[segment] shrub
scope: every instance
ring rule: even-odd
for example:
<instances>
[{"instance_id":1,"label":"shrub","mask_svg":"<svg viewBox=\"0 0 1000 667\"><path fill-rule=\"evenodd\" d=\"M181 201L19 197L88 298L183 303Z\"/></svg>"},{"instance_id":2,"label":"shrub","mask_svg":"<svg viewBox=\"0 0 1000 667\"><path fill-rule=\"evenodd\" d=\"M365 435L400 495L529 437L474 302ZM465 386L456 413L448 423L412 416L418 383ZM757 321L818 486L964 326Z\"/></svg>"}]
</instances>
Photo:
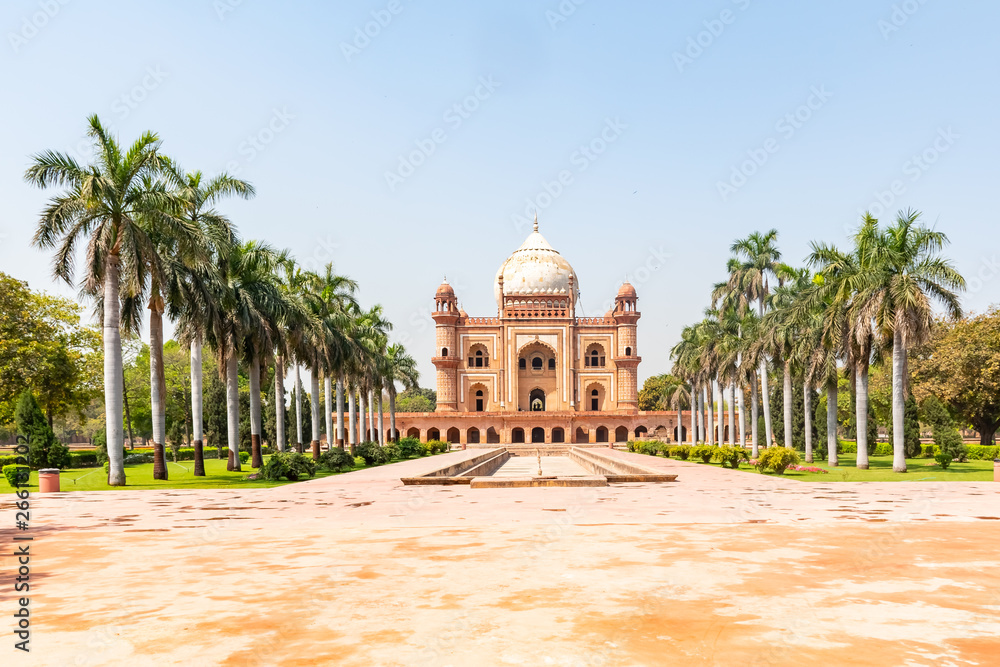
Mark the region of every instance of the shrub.
<instances>
[{"instance_id":1,"label":"shrub","mask_svg":"<svg viewBox=\"0 0 1000 667\"><path fill-rule=\"evenodd\" d=\"M921 452L921 457L930 458L934 458L941 450L937 444L921 444L922 451Z\"/></svg>"},{"instance_id":2,"label":"shrub","mask_svg":"<svg viewBox=\"0 0 1000 667\"><path fill-rule=\"evenodd\" d=\"M657 456L659 452L664 449L663 444L656 441L642 441L636 443L636 451L642 454L653 456Z\"/></svg>"},{"instance_id":3,"label":"shrub","mask_svg":"<svg viewBox=\"0 0 1000 667\"><path fill-rule=\"evenodd\" d=\"M17 487L27 483L27 477L30 473L30 470L27 466L14 464L3 466L2 472L8 483L12 487Z\"/></svg>"},{"instance_id":4,"label":"shrub","mask_svg":"<svg viewBox=\"0 0 1000 667\"><path fill-rule=\"evenodd\" d=\"M437 440L434 441L430 441L426 444L431 445L433 453L444 453L450 451L451 447L450 443Z\"/></svg>"},{"instance_id":5,"label":"shrub","mask_svg":"<svg viewBox=\"0 0 1000 667\"><path fill-rule=\"evenodd\" d=\"M70 452L68 468L77 468L95 466L99 464L96 451L81 451L77 452Z\"/></svg>"},{"instance_id":6,"label":"shrub","mask_svg":"<svg viewBox=\"0 0 1000 667\"><path fill-rule=\"evenodd\" d=\"M378 465L389 462L390 458L387 455L385 448L381 447L377 442L367 441L358 445L356 449L356 454L365 460L367 465Z\"/></svg>"},{"instance_id":7,"label":"shrub","mask_svg":"<svg viewBox=\"0 0 1000 667\"><path fill-rule=\"evenodd\" d=\"M424 449L418 439L413 437L401 438L396 444L399 454L399 458L407 459L423 455Z\"/></svg>"},{"instance_id":8,"label":"shrub","mask_svg":"<svg viewBox=\"0 0 1000 667\"><path fill-rule=\"evenodd\" d=\"M57 441L40 406L30 390L26 389L20 395L15 412L16 432L27 437L29 449L28 456L28 463L32 468L63 467L69 450Z\"/></svg>"},{"instance_id":9,"label":"shrub","mask_svg":"<svg viewBox=\"0 0 1000 667\"><path fill-rule=\"evenodd\" d=\"M631 440L627 442L627 451L629 452L633 452L633 453L637 452L637 444L639 444L635 441L631 441Z\"/></svg>"},{"instance_id":10,"label":"shrub","mask_svg":"<svg viewBox=\"0 0 1000 667\"><path fill-rule=\"evenodd\" d=\"M420 443L420 456L427 456L435 453L428 443Z\"/></svg>"},{"instance_id":11,"label":"shrub","mask_svg":"<svg viewBox=\"0 0 1000 667\"><path fill-rule=\"evenodd\" d=\"M966 461L968 452L960 433L952 425L945 425L935 428L934 435L935 445L941 454L960 461ZM935 454L935 460L940 463L940 459ZM947 468L944 464L942 467Z\"/></svg>"},{"instance_id":12,"label":"shrub","mask_svg":"<svg viewBox=\"0 0 1000 667\"><path fill-rule=\"evenodd\" d=\"M857 442L852 442L838 441L838 453L843 454L857 454Z\"/></svg>"},{"instance_id":13,"label":"shrub","mask_svg":"<svg viewBox=\"0 0 1000 667\"><path fill-rule=\"evenodd\" d=\"M354 460L354 466L357 468L362 468L367 465L366 460L361 457L355 457Z\"/></svg>"},{"instance_id":14,"label":"shrub","mask_svg":"<svg viewBox=\"0 0 1000 667\"><path fill-rule=\"evenodd\" d=\"M691 454L693 448L689 445L679 445L671 449L671 454L685 461L688 459Z\"/></svg>"},{"instance_id":15,"label":"shrub","mask_svg":"<svg viewBox=\"0 0 1000 667\"><path fill-rule=\"evenodd\" d=\"M309 456L292 452L280 452L272 455L265 461L258 474L259 479L270 481L277 481L285 477L290 481L296 481L304 476L312 477L315 473L315 461Z\"/></svg>"},{"instance_id":16,"label":"shrub","mask_svg":"<svg viewBox=\"0 0 1000 667\"><path fill-rule=\"evenodd\" d=\"M23 465L26 459L24 457L17 455L4 455L0 457L0 469L9 465ZM19 458L21 460L19 463Z\"/></svg>"},{"instance_id":17,"label":"shrub","mask_svg":"<svg viewBox=\"0 0 1000 667\"><path fill-rule=\"evenodd\" d=\"M343 448L334 448L325 452L320 456L319 463L324 469L336 472L353 469L355 461L353 457Z\"/></svg>"},{"instance_id":18,"label":"shrub","mask_svg":"<svg viewBox=\"0 0 1000 667\"><path fill-rule=\"evenodd\" d=\"M967 458L974 460L993 460L1000 457L1000 447L996 446L970 445L967 448Z\"/></svg>"},{"instance_id":19,"label":"shrub","mask_svg":"<svg viewBox=\"0 0 1000 667\"><path fill-rule=\"evenodd\" d=\"M893 456L893 447L892 443L878 443L875 448L875 456Z\"/></svg>"},{"instance_id":20,"label":"shrub","mask_svg":"<svg viewBox=\"0 0 1000 667\"><path fill-rule=\"evenodd\" d=\"M728 467L732 469L739 469L740 463L747 458L747 452L740 447L728 446L717 447L713 457L720 462L723 467Z\"/></svg>"},{"instance_id":21,"label":"shrub","mask_svg":"<svg viewBox=\"0 0 1000 667\"><path fill-rule=\"evenodd\" d=\"M250 457L250 453L242 450L238 452L238 453L241 464L245 464L249 461Z\"/></svg>"},{"instance_id":22,"label":"shrub","mask_svg":"<svg viewBox=\"0 0 1000 667\"><path fill-rule=\"evenodd\" d=\"M709 463L712 459L714 457L716 448L714 446L704 445L695 446L691 451L691 455L701 459L703 463Z\"/></svg>"},{"instance_id":23,"label":"shrub","mask_svg":"<svg viewBox=\"0 0 1000 667\"><path fill-rule=\"evenodd\" d=\"M141 453L132 453L124 456L124 465L132 465L153 463L154 459L153 455Z\"/></svg>"},{"instance_id":24,"label":"shrub","mask_svg":"<svg viewBox=\"0 0 1000 667\"><path fill-rule=\"evenodd\" d=\"M755 464L757 469L762 472L768 471L772 471L779 475L784 473L787 468L792 465L798 465L800 461L798 452L793 449L788 449L784 447L770 447L761 453Z\"/></svg>"},{"instance_id":25,"label":"shrub","mask_svg":"<svg viewBox=\"0 0 1000 667\"><path fill-rule=\"evenodd\" d=\"M952 462L952 455L946 452L942 451L935 454L934 457L935 461L940 465L942 469L946 470Z\"/></svg>"}]
</instances>

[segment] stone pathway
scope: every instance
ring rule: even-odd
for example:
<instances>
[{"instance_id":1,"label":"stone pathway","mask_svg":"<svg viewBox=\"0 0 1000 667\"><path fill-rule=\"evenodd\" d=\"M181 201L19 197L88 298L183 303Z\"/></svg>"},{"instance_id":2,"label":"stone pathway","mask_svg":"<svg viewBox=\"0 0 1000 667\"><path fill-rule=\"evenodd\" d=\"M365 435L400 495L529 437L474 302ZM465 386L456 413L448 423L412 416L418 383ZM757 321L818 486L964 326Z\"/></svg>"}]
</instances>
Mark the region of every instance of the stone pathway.
<instances>
[{"instance_id":1,"label":"stone pathway","mask_svg":"<svg viewBox=\"0 0 1000 667\"><path fill-rule=\"evenodd\" d=\"M472 490L466 487L403 487L398 477L420 474L475 453L453 453L274 489L98 492L36 497L32 513L32 665L734 665L978 665L997 664L1000 636L1000 483L805 483L620 452L612 454L679 475L677 483L616 485L604 488ZM0 588L1 608L13 609L13 590ZM14 560L5 553L0 566L9 574Z\"/></svg>"}]
</instances>

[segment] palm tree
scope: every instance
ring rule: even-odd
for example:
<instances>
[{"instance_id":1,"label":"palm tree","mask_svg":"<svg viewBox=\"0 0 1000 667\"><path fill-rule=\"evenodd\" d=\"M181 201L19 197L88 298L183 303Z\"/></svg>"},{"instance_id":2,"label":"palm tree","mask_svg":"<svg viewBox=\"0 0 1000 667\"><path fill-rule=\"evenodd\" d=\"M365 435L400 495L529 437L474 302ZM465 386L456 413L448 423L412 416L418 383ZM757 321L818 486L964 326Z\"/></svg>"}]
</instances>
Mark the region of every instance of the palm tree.
<instances>
[{"instance_id":1,"label":"palm tree","mask_svg":"<svg viewBox=\"0 0 1000 667\"><path fill-rule=\"evenodd\" d=\"M419 375L415 359L407 353L403 345L399 344L393 344L388 347L384 358L383 375L385 382L385 389L388 395L389 403L390 431L393 435L393 441L397 443L399 439L396 427L396 400L397 392L395 383L400 382L407 389L415 389L418 385Z\"/></svg>"},{"instance_id":2,"label":"palm tree","mask_svg":"<svg viewBox=\"0 0 1000 667\"><path fill-rule=\"evenodd\" d=\"M179 279L171 285L172 291L167 302L170 317L178 321L185 319L187 336L181 335L190 346L192 387L192 422L194 429L195 475L204 476L202 420L202 392L201 357L205 323L212 318L210 296L207 284L218 276L211 275L212 269L220 265L223 257L236 241L235 229L228 218L215 209L215 205L224 198L234 196L249 200L256 194L252 184L223 173L207 181L201 171L187 172L175 161L165 160L163 175L179 206L177 216L189 224L200 229L207 247L197 249L203 251L195 266L180 264ZM162 362L159 371L162 378Z\"/></svg>"},{"instance_id":3,"label":"palm tree","mask_svg":"<svg viewBox=\"0 0 1000 667\"><path fill-rule=\"evenodd\" d=\"M220 370L226 383L229 457L227 470L241 471L239 455L239 415L238 364L241 357L250 361L251 396L256 393L259 401L259 377L260 359L276 328L284 323L285 306L280 286L275 278L275 272L283 256L266 244L254 240L235 246L220 269L219 316L209 329L206 336L218 355ZM260 418L258 401L257 413L251 412L251 423ZM256 429L252 426L250 430L259 432L259 422Z\"/></svg>"},{"instance_id":4,"label":"palm tree","mask_svg":"<svg viewBox=\"0 0 1000 667\"><path fill-rule=\"evenodd\" d=\"M775 289L769 297L770 310L761 321L761 335L756 344L763 348L762 353L783 364L783 418L784 446L789 449L793 448L792 427L792 386L793 366L796 360L795 353L804 330L809 312L807 308L800 307L796 302L803 298L803 292L812 285L808 269L794 269L782 266L781 271L787 282Z\"/></svg>"},{"instance_id":5,"label":"palm tree","mask_svg":"<svg viewBox=\"0 0 1000 667\"><path fill-rule=\"evenodd\" d=\"M950 318L962 317L962 310L957 293L965 289L965 281L949 261L938 254L949 243L945 233L932 230L919 223L920 213L908 210L899 212L894 224L883 230L871 231L860 249L867 270L858 282L856 316L873 322L874 328L884 340L892 339L892 395L894 471L905 472L904 413L907 349L924 343L929 339L933 324L932 301L941 304Z\"/></svg>"},{"instance_id":6,"label":"palm tree","mask_svg":"<svg viewBox=\"0 0 1000 667\"><path fill-rule=\"evenodd\" d=\"M121 298L139 296L147 280L146 269L155 254L155 249L139 223L142 219L157 220L171 229L177 224L166 212L171 206L171 196L154 182L164 165L164 159L159 155L160 139L154 134L146 131L124 153L116 137L111 136L95 114L88 118L88 135L93 141L96 161L84 167L66 153L47 151L34 156L24 176L28 182L39 187L64 186L67 190L51 199L42 213L32 243L38 248L55 248L54 275L68 284L73 284L75 251L81 240L87 239L86 269L81 285L83 292L96 297L99 292L104 346L104 373L106 428L109 458L109 486L124 485L122 396L123 386L121 335Z\"/></svg>"},{"instance_id":7,"label":"palm tree","mask_svg":"<svg viewBox=\"0 0 1000 667\"><path fill-rule=\"evenodd\" d=\"M772 229L765 233L754 232L744 239L739 239L732 244L730 249L734 256L729 262L728 267L730 276L727 284L731 292L740 296L742 310L748 309L756 303L758 311L758 317L763 318L765 306L770 289L770 279L781 282L779 276L781 254L776 245L778 233L776 229ZM768 446L772 441L772 434L767 377L767 359L763 356L759 361L759 377L763 402L766 438Z\"/></svg>"}]
</instances>

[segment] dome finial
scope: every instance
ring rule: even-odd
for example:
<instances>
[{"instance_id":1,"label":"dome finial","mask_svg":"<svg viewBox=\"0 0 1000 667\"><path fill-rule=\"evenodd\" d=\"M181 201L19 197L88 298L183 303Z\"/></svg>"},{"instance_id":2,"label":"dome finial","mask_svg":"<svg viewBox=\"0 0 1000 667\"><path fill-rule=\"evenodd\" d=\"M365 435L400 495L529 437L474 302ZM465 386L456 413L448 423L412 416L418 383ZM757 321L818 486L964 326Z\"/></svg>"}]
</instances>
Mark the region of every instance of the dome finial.
<instances>
[{"instance_id":1,"label":"dome finial","mask_svg":"<svg viewBox=\"0 0 1000 667\"><path fill-rule=\"evenodd\" d=\"M539 231L538 226L538 220L537 211L536 210L534 217L534 221L533 230L536 234Z\"/></svg>"}]
</instances>

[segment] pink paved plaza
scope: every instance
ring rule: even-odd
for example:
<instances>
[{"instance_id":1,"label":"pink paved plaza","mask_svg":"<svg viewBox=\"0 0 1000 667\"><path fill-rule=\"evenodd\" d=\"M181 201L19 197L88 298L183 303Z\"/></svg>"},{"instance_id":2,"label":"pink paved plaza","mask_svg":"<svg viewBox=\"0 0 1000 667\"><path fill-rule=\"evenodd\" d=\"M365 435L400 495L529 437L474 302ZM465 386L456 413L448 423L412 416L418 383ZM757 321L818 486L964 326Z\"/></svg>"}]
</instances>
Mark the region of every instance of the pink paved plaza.
<instances>
[{"instance_id":1,"label":"pink paved plaza","mask_svg":"<svg viewBox=\"0 0 1000 667\"><path fill-rule=\"evenodd\" d=\"M1000 663L1000 485L989 483L807 483L619 452L614 455L679 475L676 483L614 485L602 488L471 489L467 486L404 486L398 481L474 455L469 450L272 489L69 493L35 498L33 511L32 664L43 665L831 665L983 665Z\"/></svg>"}]
</instances>

